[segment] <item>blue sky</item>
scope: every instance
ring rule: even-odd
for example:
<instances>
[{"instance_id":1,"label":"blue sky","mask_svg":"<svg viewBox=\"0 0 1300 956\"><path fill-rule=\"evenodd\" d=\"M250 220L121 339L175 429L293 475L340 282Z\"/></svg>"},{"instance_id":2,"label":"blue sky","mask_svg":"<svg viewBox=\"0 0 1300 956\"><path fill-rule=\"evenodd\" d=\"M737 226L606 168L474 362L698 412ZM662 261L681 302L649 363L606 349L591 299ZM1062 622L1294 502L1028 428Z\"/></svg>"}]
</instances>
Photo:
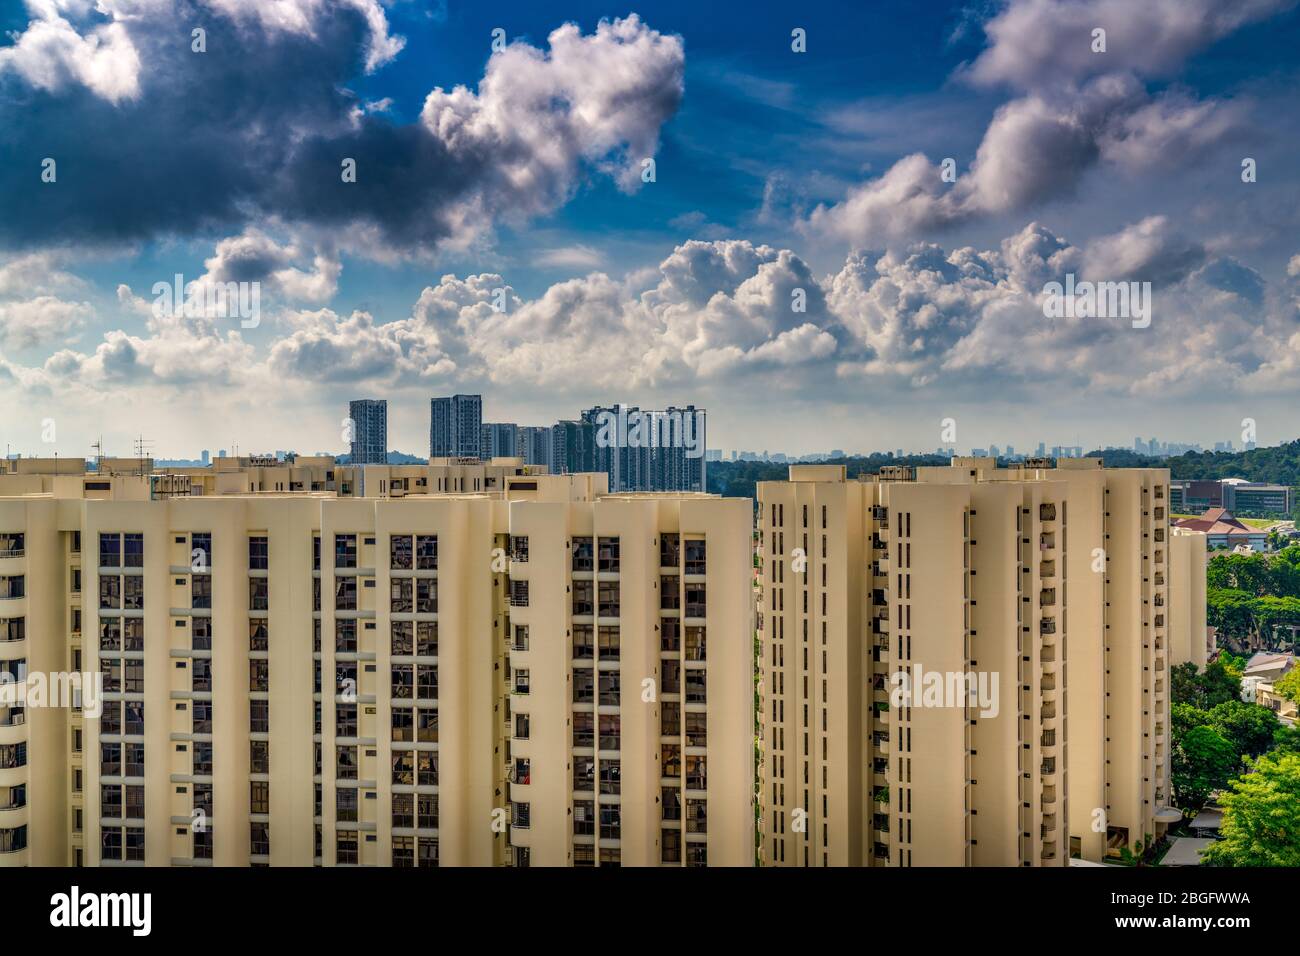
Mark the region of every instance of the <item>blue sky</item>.
<instances>
[{"instance_id":1,"label":"blue sky","mask_svg":"<svg viewBox=\"0 0 1300 956\"><path fill-rule=\"evenodd\" d=\"M1300 184L1296 60L1300 20L1293 0L913 2L610 5L289 0L276 9L247 0L27 0L0 15L0 397L19 413L0 424L0 441L29 454L84 454L99 435L120 452L142 431L163 455L194 455L200 447L341 449L339 422L349 397L389 397L394 447L422 451L430 395L482 391L488 418L543 425L595 403L699 403L710 408L710 446L791 451L936 447L942 418L957 420L957 445L1130 442L1135 434L1206 443L1235 439L1249 417L1265 444L1294 437L1295 377L1300 366ZM1155 306L1149 329L1104 316L1051 326L1041 316L1042 287L1070 272L1094 281L1151 281ZM179 273L203 286L258 281L262 309L254 329L227 314L157 315L151 290ZM341 184L337 162L357 157L358 182ZM1256 160L1257 181L1241 182L1242 158ZM791 51L792 29L806 30L807 52ZM41 182L43 159L56 159L57 181ZM653 156L656 180L641 182L641 159ZM958 181L941 180L940 161L952 157ZM1095 27L1106 29L1107 50L1089 49ZM206 51L191 50L193 28L205 29ZM509 46L491 49L498 26Z\"/></svg>"}]
</instances>

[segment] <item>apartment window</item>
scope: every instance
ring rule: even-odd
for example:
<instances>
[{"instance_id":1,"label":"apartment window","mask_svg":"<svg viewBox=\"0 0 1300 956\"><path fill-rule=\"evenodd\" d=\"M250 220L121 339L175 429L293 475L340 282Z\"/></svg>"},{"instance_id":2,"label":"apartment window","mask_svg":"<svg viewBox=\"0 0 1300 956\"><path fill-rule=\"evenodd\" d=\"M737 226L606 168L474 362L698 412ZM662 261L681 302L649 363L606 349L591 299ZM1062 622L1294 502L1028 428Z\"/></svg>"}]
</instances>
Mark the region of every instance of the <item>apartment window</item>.
<instances>
[{"instance_id":1,"label":"apartment window","mask_svg":"<svg viewBox=\"0 0 1300 956\"><path fill-rule=\"evenodd\" d=\"M676 575L660 575L660 608L666 610L673 610L680 609L681 603L680 578Z\"/></svg>"},{"instance_id":2,"label":"apartment window","mask_svg":"<svg viewBox=\"0 0 1300 956\"><path fill-rule=\"evenodd\" d=\"M591 580L573 581L572 588L572 615L577 616L591 616L594 612L594 584Z\"/></svg>"},{"instance_id":3,"label":"apartment window","mask_svg":"<svg viewBox=\"0 0 1300 956\"><path fill-rule=\"evenodd\" d=\"M336 835L336 865L354 865L358 863L358 848L356 831L338 831ZM345 818L340 814L337 819L342 820ZM355 791L351 791L354 797L355 799Z\"/></svg>"},{"instance_id":4,"label":"apartment window","mask_svg":"<svg viewBox=\"0 0 1300 956\"><path fill-rule=\"evenodd\" d=\"M599 655L602 661L618 660L620 656L620 628L615 625L601 625L598 630Z\"/></svg>"},{"instance_id":5,"label":"apartment window","mask_svg":"<svg viewBox=\"0 0 1300 956\"><path fill-rule=\"evenodd\" d=\"M338 577L335 583L335 610L357 610L357 579L353 577Z\"/></svg>"},{"instance_id":6,"label":"apartment window","mask_svg":"<svg viewBox=\"0 0 1300 956\"><path fill-rule=\"evenodd\" d=\"M391 739L400 742L412 742L414 738L414 710L394 707L391 711Z\"/></svg>"},{"instance_id":7,"label":"apartment window","mask_svg":"<svg viewBox=\"0 0 1300 956\"><path fill-rule=\"evenodd\" d=\"M421 578L416 580L416 613L423 614L437 613L437 579Z\"/></svg>"},{"instance_id":8,"label":"apartment window","mask_svg":"<svg viewBox=\"0 0 1300 956\"><path fill-rule=\"evenodd\" d=\"M601 804L600 809L600 835L602 839L619 839L621 834L620 806L616 804Z\"/></svg>"},{"instance_id":9,"label":"apartment window","mask_svg":"<svg viewBox=\"0 0 1300 956\"><path fill-rule=\"evenodd\" d=\"M191 552L191 570L209 571L212 566L212 534L208 532L191 534L190 544ZM201 553L196 556L195 551Z\"/></svg>"},{"instance_id":10,"label":"apartment window","mask_svg":"<svg viewBox=\"0 0 1300 956\"><path fill-rule=\"evenodd\" d=\"M15 641L20 641L25 639L25 618L20 617L18 618L0 619L0 642Z\"/></svg>"},{"instance_id":11,"label":"apartment window","mask_svg":"<svg viewBox=\"0 0 1300 956\"><path fill-rule=\"evenodd\" d=\"M269 814L270 810L269 803L269 781L251 781L250 786L250 812L257 814Z\"/></svg>"},{"instance_id":12,"label":"apartment window","mask_svg":"<svg viewBox=\"0 0 1300 956\"><path fill-rule=\"evenodd\" d=\"M269 774L269 741L264 741L255 740L250 742L250 773L259 774Z\"/></svg>"},{"instance_id":13,"label":"apartment window","mask_svg":"<svg viewBox=\"0 0 1300 956\"><path fill-rule=\"evenodd\" d=\"M7 558L16 558L23 557L25 553L25 534L21 532L0 532L0 559Z\"/></svg>"},{"instance_id":14,"label":"apartment window","mask_svg":"<svg viewBox=\"0 0 1300 956\"><path fill-rule=\"evenodd\" d=\"M669 568L677 568L680 563L680 536L674 533L661 535L660 542L660 567Z\"/></svg>"},{"instance_id":15,"label":"apartment window","mask_svg":"<svg viewBox=\"0 0 1300 956\"><path fill-rule=\"evenodd\" d=\"M336 746L336 779L345 780L355 780L358 776L357 748L352 746Z\"/></svg>"},{"instance_id":16,"label":"apartment window","mask_svg":"<svg viewBox=\"0 0 1300 956\"><path fill-rule=\"evenodd\" d=\"M673 701L666 701L661 704L661 736L678 736L681 731L680 714L681 716L680 703Z\"/></svg>"},{"instance_id":17,"label":"apartment window","mask_svg":"<svg viewBox=\"0 0 1300 956\"><path fill-rule=\"evenodd\" d=\"M196 574L191 577L191 607L198 609L210 609L212 605L212 576Z\"/></svg>"},{"instance_id":18,"label":"apartment window","mask_svg":"<svg viewBox=\"0 0 1300 956\"><path fill-rule=\"evenodd\" d=\"M250 700L250 733L269 733L269 700Z\"/></svg>"},{"instance_id":19,"label":"apartment window","mask_svg":"<svg viewBox=\"0 0 1300 956\"><path fill-rule=\"evenodd\" d=\"M438 825L438 795L421 793L417 795L417 827L424 829L436 829Z\"/></svg>"},{"instance_id":20,"label":"apartment window","mask_svg":"<svg viewBox=\"0 0 1300 956\"><path fill-rule=\"evenodd\" d=\"M594 556L593 539L589 537L574 537L572 541L572 562L571 571L576 572L590 572L594 570Z\"/></svg>"},{"instance_id":21,"label":"apartment window","mask_svg":"<svg viewBox=\"0 0 1300 956\"><path fill-rule=\"evenodd\" d=\"M681 863L681 831L672 829L663 829L661 833L661 862L668 863Z\"/></svg>"},{"instance_id":22,"label":"apartment window","mask_svg":"<svg viewBox=\"0 0 1300 956\"><path fill-rule=\"evenodd\" d=\"M706 628L701 626L687 626L686 631L686 661L701 662L706 661Z\"/></svg>"},{"instance_id":23,"label":"apartment window","mask_svg":"<svg viewBox=\"0 0 1300 956\"><path fill-rule=\"evenodd\" d=\"M685 785L687 790L707 790L706 760L703 755L687 755L686 760L686 774Z\"/></svg>"},{"instance_id":24,"label":"apartment window","mask_svg":"<svg viewBox=\"0 0 1300 956\"><path fill-rule=\"evenodd\" d=\"M394 536L390 538L390 568L394 570L410 570L413 566L413 536L408 535L404 536Z\"/></svg>"},{"instance_id":25,"label":"apartment window","mask_svg":"<svg viewBox=\"0 0 1300 956\"><path fill-rule=\"evenodd\" d=\"M418 700L436 700L438 696L438 669L436 665L421 665L416 668L416 695Z\"/></svg>"},{"instance_id":26,"label":"apartment window","mask_svg":"<svg viewBox=\"0 0 1300 956\"><path fill-rule=\"evenodd\" d=\"M620 569L620 539L616 537L599 537L598 542L598 549L599 569L600 573L617 573Z\"/></svg>"},{"instance_id":27,"label":"apartment window","mask_svg":"<svg viewBox=\"0 0 1300 956\"><path fill-rule=\"evenodd\" d=\"M621 765L620 760L602 759L599 766L600 794L619 794L621 790Z\"/></svg>"},{"instance_id":28,"label":"apartment window","mask_svg":"<svg viewBox=\"0 0 1300 956\"><path fill-rule=\"evenodd\" d=\"M391 622L391 655L396 656L410 656L413 652L413 626L411 622Z\"/></svg>"},{"instance_id":29,"label":"apartment window","mask_svg":"<svg viewBox=\"0 0 1300 956\"><path fill-rule=\"evenodd\" d=\"M269 610L269 583L267 578L249 578L249 610L256 611L262 611Z\"/></svg>"},{"instance_id":30,"label":"apartment window","mask_svg":"<svg viewBox=\"0 0 1300 956\"><path fill-rule=\"evenodd\" d=\"M212 646L211 635L211 618L193 618L191 622L191 648L195 650L210 650Z\"/></svg>"},{"instance_id":31,"label":"apartment window","mask_svg":"<svg viewBox=\"0 0 1300 956\"><path fill-rule=\"evenodd\" d=\"M528 668L514 668L513 693L520 695L527 695L530 691L530 673Z\"/></svg>"},{"instance_id":32,"label":"apartment window","mask_svg":"<svg viewBox=\"0 0 1300 956\"><path fill-rule=\"evenodd\" d=\"M191 667L193 692L208 692L212 691L211 670L211 660L206 658L193 658Z\"/></svg>"},{"instance_id":33,"label":"apartment window","mask_svg":"<svg viewBox=\"0 0 1300 956\"><path fill-rule=\"evenodd\" d=\"M593 672L589 668L579 669L574 668L572 676L573 686L573 703L594 703L595 697L595 680Z\"/></svg>"},{"instance_id":34,"label":"apartment window","mask_svg":"<svg viewBox=\"0 0 1300 956\"><path fill-rule=\"evenodd\" d=\"M511 552L511 560L520 563L527 563L529 552L529 540L527 536L512 536L510 540Z\"/></svg>"},{"instance_id":35,"label":"apartment window","mask_svg":"<svg viewBox=\"0 0 1300 956\"><path fill-rule=\"evenodd\" d=\"M438 540L436 535L416 535L416 570L437 570L438 564Z\"/></svg>"},{"instance_id":36,"label":"apartment window","mask_svg":"<svg viewBox=\"0 0 1300 956\"><path fill-rule=\"evenodd\" d=\"M194 741L192 745L192 774L202 776L210 776L213 771L213 747L211 741ZM196 785L195 792L196 807L198 799L198 788ZM211 804L209 796L208 812L211 813Z\"/></svg>"},{"instance_id":37,"label":"apartment window","mask_svg":"<svg viewBox=\"0 0 1300 956\"><path fill-rule=\"evenodd\" d=\"M20 598L25 596L25 578L21 575L15 576L0 576L0 599ZM105 604L101 602L101 607L120 607L119 603ZM101 578L101 596L104 592L102 582L106 580L118 581L116 578L108 579Z\"/></svg>"},{"instance_id":38,"label":"apartment window","mask_svg":"<svg viewBox=\"0 0 1300 956\"><path fill-rule=\"evenodd\" d=\"M123 608L129 610L144 610L144 578L139 575L128 575L123 578Z\"/></svg>"},{"instance_id":39,"label":"apartment window","mask_svg":"<svg viewBox=\"0 0 1300 956\"><path fill-rule=\"evenodd\" d=\"M269 661L265 659L254 659L249 661L249 691L254 692L269 692Z\"/></svg>"},{"instance_id":40,"label":"apartment window","mask_svg":"<svg viewBox=\"0 0 1300 956\"><path fill-rule=\"evenodd\" d=\"M687 539L685 543L685 575L705 575L707 566L706 559L706 542L702 539Z\"/></svg>"},{"instance_id":41,"label":"apartment window","mask_svg":"<svg viewBox=\"0 0 1300 956\"><path fill-rule=\"evenodd\" d=\"M661 788L662 819L666 821L681 820L681 808L680 791L675 788Z\"/></svg>"},{"instance_id":42,"label":"apartment window","mask_svg":"<svg viewBox=\"0 0 1300 956\"><path fill-rule=\"evenodd\" d=\"M527 625L515 625L513 631L512 650L521 652L529 650L529 633Z\"/></svg>"},{"instance_id":43,"label":"apartment window","mask_svg":"<svg viewBox=\"0 0 1300 956\"><path fill-rule=\"evenodd\" d=\"M574 801L573 818L573 831L575 835L594 835L596 815L594 801L586 800Z\"/></svg>"},{"instance_id":44,"label":"apartment window","mask_svg":"<svg viewBox=\"0 0 1300 956\"><path fill-rule=\"evenodd\" d=\"M412 613L414 606L414 581L410 578L392 578L390 582L390 612L395 613Z\"/></svg>"},{"instance_id":45,"label":"apartment window","mask_svg":"<svg viewBox=\"0 0 1300 956\"><path fill-rule=\"evenodd\" d=\"M344 823L356 822L357 792L355 787L339 787L334 793L334 802L335 818Z\"/></svg>"},{"instance_id":46,"label":"apartment window","mask_svg":"<svg viewBox=\"0 0 1300 956\"><path fill-rule=\"evenodd\" d=\"M104 609L118 609L122 608L121 597L121 586L122 578L118 576L101 576L99 580L100 588L100 599L99 608ZM14 578L0 577L0 597L23 597L23 581L22 577ZM14 593L13 582L17 581L17 593Z\"/></svg>"},{"instance_id":47,"label":"apartment window","mask_svg":"<svg viewBox=\"0 0 1300 956\"><path fill-rule=\"evenodd\" d=\"M601 714L599 718L600 733L599 738L599 749L603 751L617 751L620 747L620 717L616 715Z\"/></svg>"},{"instance_id":48,"label":"apartment window","mask_svg":"<svg viewBox=\"0 0 1300 956\"><path fill-rule=\"evenodd\" d=\"M701 618L706 616L706 586L700 582L695 584L687 584L685 588L685 617Z\"/></svg>"},{"instance_id":49,"label":"apartment window","mask_svg":"<svg viewBox=\"0 0 1300 956\"><path fill-rule=\"evenodd\" d=\"M410 793L395 793L392 797L392 827L397 828L415 828L415 795Z\"/></svg>"},{"instance_id":50,"label":"apartment window","mask_svg":"<svg viewBox=\"0 0 1300 956\"><path fill-rule=\"evenodd\" d=\"M414 687L414 666L409 664L392 665L391 672L391 693L393 698L402 699L412 699Z\"/></svg>"},{"instance_id":51,"label":"apartment window","mask_svg":"<svg viewBox=\"0 0 1300 956\"><path fill-rule=\"evenodd\" d=\"M521 829L526 829L530 827L530 804L526 802L514 802L512 805L512 826Z\"/></svg>"},{"instance_id":52,"label":"apartment window","mask_svg":"<svg viewBox=\"0 0 1300 956\"><path fill-rule=\"evenodd\" d=\"M589 711L575 711L572 718L573 736L573 747L578 748L593 748L595 740L595 715Z\"/></svg>"},{"instance_id":53,"label":"apartment window","mask_svg":"<svg viewBox=\"0 0 1300 956\"><path fill-rule=\"evenodd\" d=\"M706 671L698 669L688 669L685 673L685 698L687 703L707 703L706 682Z\"/></svg>"},{"instance_id":54,"label":"apartment window","mask_svg":"<svg viewBox=\"0 0 1300 956\"><path fill-rule=\"evenodd\" d=\"M192 726L192 734L212 734L212 702L208 700L193 700L191 704Z\"/></svg>"},{"instance_id":55,"label":"apartment window","mask_svg":"<svg viewBox=\"0 0 1300 956\"><path fill-rule=\"evenodd\" d=\"M250 536L249 541L249 569L254 570L267 570L269 566L268 536Z\"/></svg>"},{"instance_id":56,"label":"apartment window","mask_svg":"<svg viewBox=\"0 0 1300 956\"><path fill-rule=\"evenodd\" d=\"M336 708L336 737L353 738L357 736L357 705L353 703L337 703Z\"/></svg>"},{"instance_id":57,"label":"apartment window","mask_svg":"<svg viewBox=\"0 0 1300 956\"><path fill-rule=\"evenodd\" d=\"M620 582L601 581L598 588L599 604L599 616L608 618L620 616Z\"/></svg>"},{"instance_id":58,"label":"apartment window","mask_svg":"<svg viewBox=\"0 0 1300 956\"><path fill-rule=\"evenodd\" d=\"M585 660L594 658L594 645L593 626L589 624L574 624L572 628L572 652L574 660Z\"/></svg>"},{"instance_id":59,"label":"apartment window","mask_svg":"<svg viewBox=\"0 0 1300 956\"><path fill-rule=\"evenodd\" d=\"M126 533L123 537L123 543L124 567L131 568L144 568L144 536L140 533Z\"/></svg>"},{"instance_id":60,"label":"apartment window","mask_svg":"<svg viewBox=\"0 0 1300 956\"><path fill-rule=\"evenodd\" d=\"M250 827L250 853L254 856L270 856L270 845L269 824L265 822L251 822Z\"/></svg>"},{"instance_id":61,"label":"apartment window","mask_svg":"<svg viewBox=\"0 0 1300 956\"><path fill-rule=\"evenodd\" d=\"M529 581L510 580L510 602L511 606L520 607L525 607L529 606Z\"/></svg>"},{"instance_id":62,"label":"apartment window","mask_svg":"<svg viewBox=\"0 0 1300 956\"><path fill-rule=\"evenodd\" d=\"M122 566L121 559L121 537L117 534L99 534L99 567L104 568L118 568Z\"/></svg>"},{"instance_id":63,"label":"apartment window","mask_svg":"<svg viewBox=\"0 0 1300 956\"><path fill-rule=\"evenodd\" d=\"M410 836L393 836L392 841L392 867L397 868L415 868L415 838Z\"/></svg>"},{"instance_id":64,"label":"apartment window","mask_svg":"<svg viewBox=\"0 0 1300 956\"><path fill-rule=\"evenodd\" d=\"M249 619L249 651L262 652L269 650L269 632L267 618Z\"/></svg>"},{"instance_id":65,"label":"apartment window","mask_svg":"<svg viewBox=\"0 0 1300 956\"><path fill-rule=\"evenodd\" d=\"M355 534L335 534L335 549L334 564L336 568L350 569L357 567L357 538Z\"/></svg>"},{"instance_id":66,"label":"apartment window","mask_svg":"<svg viewBox=\"0 0 1300 956\"><path fill-rule=\"evenodd\" d=\"M417 622L415 630L416 636L416 645L415 650L417 655L425 657L436 657L438 653L438 622L426 622Z\"/></svg>"}]
</instances>

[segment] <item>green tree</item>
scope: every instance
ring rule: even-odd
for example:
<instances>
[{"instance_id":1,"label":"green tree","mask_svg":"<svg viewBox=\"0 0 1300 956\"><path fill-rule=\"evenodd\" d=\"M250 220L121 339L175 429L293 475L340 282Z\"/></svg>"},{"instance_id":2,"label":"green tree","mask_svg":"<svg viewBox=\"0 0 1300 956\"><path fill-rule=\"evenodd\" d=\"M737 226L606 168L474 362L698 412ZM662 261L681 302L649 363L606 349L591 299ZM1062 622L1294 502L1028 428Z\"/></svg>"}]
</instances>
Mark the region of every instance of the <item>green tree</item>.
<instances>
[{"instance_id":1,"label":"green tree","mask_svg":"<svg viewBox=\"0 0 1300 956\"><path fill-rule=\"evenodd\" d=\"M1223 661L1231 655L1223 654L1220 659L1207 665L1204 673L1199 673L1195 664L1188 662L1174 666L1171 670L1171 688L1173 702L1189 704L1200 709L1208 710L1221 703L1233 700L1240 700L1241 686L1240 670L1233 671Z\"/></svg>"},{"instance_id":2,"label":"green tree","mask_svg":"<svg viewBox=\"0 0 1300 956\"><path fill-rule=\"evenodd\" d=\"M1207 724L1231 743L1239 755L1256 757L1269 750L1280 722L1273 711L1261 706L1234 700L1216 705L1208 714Z\"/></svg>"},{"instance_id":3,"label":"green tree","mask_svg":"<svg viewBox=\"0 0 1300 956\"><path fill-rule=\"evenodd\" d=\"M1219 840L1206 849L1201 858L1205 864L1221 866L1251 866L1300 867L1300 753L1268 754L1252 762L1252 771L1231 782L1231 791L1221 798L1224 811Z\"/></svg>"},{"instance_id":4,"label":"green tree","mask_svg":"<svg viewBox=\"0 0 1300 956\"><path fill-rule=\"evenodd\" d=\"M1198 808L1203 805L1211 792L1223 787L1240 766L1240 758L1232 744L1208 725L1190 729L1174 749L1172 765L1172 782L1179 804L1185 808Z\"/></svg>"},{"instance_id":5,"label":"green tree","mask_svg":"<svg viewBox=\"0 0 1300 956\"><path fill-rule=\"evenodd\" d=\"M1173 745L1176 747L1182 739L1191 729L1209 724L1210 720L1210 713L1200 709L1191 704L1176 702L1171 705L1171 734ZM1195 665L1189 665L1194 669Z\"/></svg>"}]
</instances>

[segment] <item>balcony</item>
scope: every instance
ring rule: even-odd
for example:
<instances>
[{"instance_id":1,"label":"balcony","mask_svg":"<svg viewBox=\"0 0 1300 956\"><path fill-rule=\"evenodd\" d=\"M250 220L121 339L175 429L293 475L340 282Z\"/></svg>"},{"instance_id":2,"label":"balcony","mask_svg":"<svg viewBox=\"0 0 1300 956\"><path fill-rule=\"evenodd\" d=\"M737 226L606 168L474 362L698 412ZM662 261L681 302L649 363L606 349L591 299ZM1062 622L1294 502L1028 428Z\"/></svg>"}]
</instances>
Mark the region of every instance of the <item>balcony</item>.
<instances>
[{"instance_id":1,"label":"balcony","mask_svg":"<svg viewBox=\"0 0 1300 956\"><path fill-rule=\"evenodd\" d=\"M1053 532L1045 532L1039 535L1039 547L1040 551L1049 551L1055 549L1055 536Z\"/></svg>"},{"instance_id":2,"label":"balcony","mask_svg":"<svg viewBox=\"0 0 1300 956\"><path fill-rule=\"evenodd\" d=\"M1056 634L1056 623L1054 617L1043 617L1040 622L1039 633L1042 635Z\"/></svg>"},{"instance_id":3,"label":"balcony","mask_svg":"<svg viewBox=\"0 0 1300 956\"><path fill-rule=\"evenodd\" d=\"M1056 592L1055 588L1045 588L1040 591L1039 600L1040 607L1052 607L1056 605Z\"/></svg>"},{"instance_id":4,"label":"balcony","mask_svg":"<svg viewBox=\"0 0 1300 956\"><path fill-rule=\"evenodd\" d=\"M1050 578L1055 577L1056 571L1056 564L1055 560L1048 559L1040 561L1039 568L1039 575L1043 578Z\"/></svg>"},{"instance_id":5,"label":"balcony","mask_svg":"<svg viewBox=\"0 0 1300 956\"><path fill-rule=\"evenodd\" d=\"M1056 518L1056 508L1054 503L1041 503L1039 507L1039 517L1040 521L1054 521Z\"/></svg>"}]
</instances>

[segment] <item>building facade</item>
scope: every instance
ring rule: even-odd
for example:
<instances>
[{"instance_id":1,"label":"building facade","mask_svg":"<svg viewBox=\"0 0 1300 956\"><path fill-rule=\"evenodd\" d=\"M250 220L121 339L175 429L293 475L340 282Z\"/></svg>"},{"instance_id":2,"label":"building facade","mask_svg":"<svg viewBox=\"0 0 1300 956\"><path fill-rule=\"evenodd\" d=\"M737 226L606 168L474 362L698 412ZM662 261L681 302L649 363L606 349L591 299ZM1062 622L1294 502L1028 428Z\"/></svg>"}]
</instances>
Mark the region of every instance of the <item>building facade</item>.
<instances>
[{"instance_id":1,"label":"building facade","mask_svg":"<svg viewBox=\"0 0 1300 956\"><path fill-rule=\"evenodd\" d=\"M759 484L761 699L760 829L764 865L1064 865L1072 855L1095 861L1161 832L1169 821L1168 712L1169 613L1167 475L1163 470L1105 470L1092 458L998 469L993 459L955 459L950 468L888 469L869 480L846 482L842 466L793 466L789 481Z\"/></svg>"},{"instance_id":2,"label":"building facade","mask_svg":"<svg viewBox=\"0 0 1300 956\"><path fill-rule=\"evenodd\" d=\"M343 497L318 490L159 495L157 475L56 475L33 494L30 476L6 476L0 491L0 660L14 678L73 673L100 676L100 710L7 700L0 708L0 865L525 865L753 863L752 813L744 769L751 757L750 723L748 502L693 496L609 497L602 477L502 473L500 489ZM697 637L668 653L660 630L661 540L685 537L697 559L678 579L685 595L700 591L698 612L685 623ZM672 702L680 709L679 759L661 774L663 710ZM599 765L600 794L582 790L570 764ZM595 572L575 571L593 535L601 551ZM574 593L599 594L599 612L585 620ZM389 469L375 465L373 488L391 490ZM602 821L596 834L574 824L573 812ZM591 657L580 657L571 633L591 636ZM667 809L661 795L673 780L682 799ZM599 729L599 739L578 735L578 724Z\"/></svg>"},{"instance_id":3,"label":"building facade","mask_svg":"<svg viewBox=\"0 0 1300 956\"><path fill-rule=\"evenodd\" d=\"M354 400L349 403L349 418L352 424L352 438L350 450L350 462L355 465L387 464L387 400Z\"/></svg>"},{"instance_id":4,"label":"building facade","mask_svg":"<svg viewBox=\"0 0 1300 956\"><path fill-rule=\"evenodd\" d=\"M482 395L455 395L451 397L432 398L430 424L430 458L482 458Z\"/></svg>"}]
</instances>

